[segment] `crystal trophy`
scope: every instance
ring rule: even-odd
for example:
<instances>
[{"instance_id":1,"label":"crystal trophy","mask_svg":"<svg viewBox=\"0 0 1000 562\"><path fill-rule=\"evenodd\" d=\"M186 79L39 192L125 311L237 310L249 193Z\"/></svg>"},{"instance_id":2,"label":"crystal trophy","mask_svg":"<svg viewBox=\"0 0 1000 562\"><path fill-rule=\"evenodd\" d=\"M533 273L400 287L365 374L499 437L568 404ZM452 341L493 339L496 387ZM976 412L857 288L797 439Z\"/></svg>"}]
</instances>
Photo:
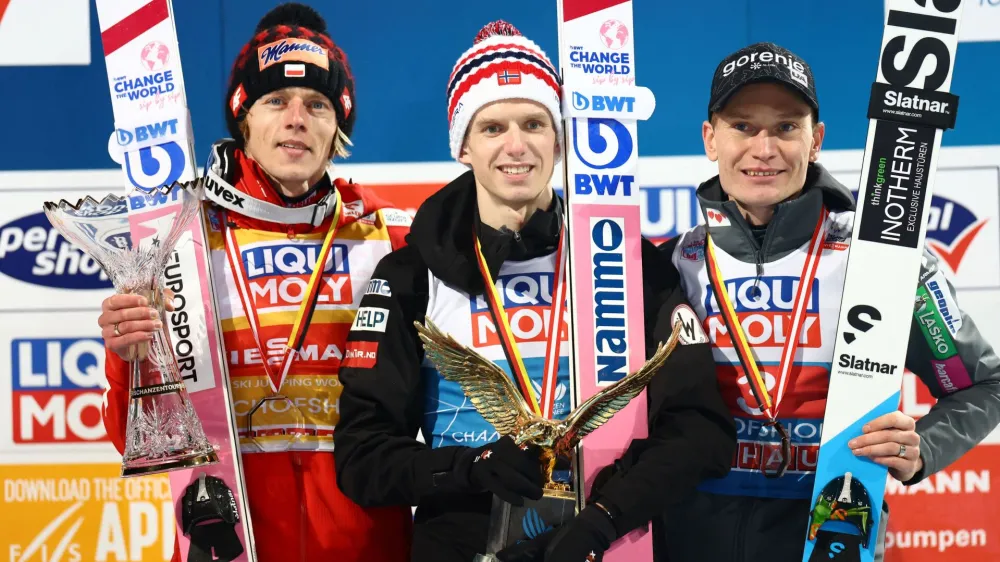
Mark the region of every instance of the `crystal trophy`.
<instances>
[{"instance_id":1,"label":"crystal trophy","mask_svg":"<svg viewBox=\"0 0 1000 562\"><path fill-rule=\"evenodd\" d=\"M63 200L43 203L44 211L51 224L66 238L99 263L112 282L117 293L142 295L164 317L162 277L175 246L190 222L198 213L203 192L203 179L165 186L148 195L136 194L125 197L108 194L98 201L89 196L73 204ZM151 340L134 345L129 351L130 394L121 477L159 473L217 463L218 458L190 401L164 323L155 331ZM128 217L129 198L145 198L146 207L171 202L156 219L144 219L133 228Z\"/></svg>"}]
</instances>

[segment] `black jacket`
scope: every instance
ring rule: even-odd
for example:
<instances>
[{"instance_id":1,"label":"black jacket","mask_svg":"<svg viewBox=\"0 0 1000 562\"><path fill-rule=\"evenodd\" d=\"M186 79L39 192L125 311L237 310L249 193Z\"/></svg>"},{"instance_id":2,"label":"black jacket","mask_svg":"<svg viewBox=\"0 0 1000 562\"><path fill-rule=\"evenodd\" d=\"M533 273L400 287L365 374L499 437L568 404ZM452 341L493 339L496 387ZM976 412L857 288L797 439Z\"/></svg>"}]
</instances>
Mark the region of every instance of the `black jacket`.
<instances>
[{"instance_id":1,"label":"black jacket","mask_svg":"<svg viewBox=\"0 0 1000 562\"><path fill-rule=\"evenodd\" d=\"M425 385L420 367L424 355L412 321L424 319L428 295L428 271L442 281L468 294L482 294L484 285L476 265L472 237L473 227L478 231L489 269L495 276L504 261L525 260L555 252L562 216L562 201L555 197L551 209L534 213L519 233L500 232L479 223L473 174L467 172L426 200L415 217L406 246L383 258L372 277L386 281L390 295L366 294L359 306L388 309L385 332L352 331L347 341L377 342L376 362L372 368L348 367L341 368L340 418L335 435L335 454L338 484L344 493L362 506L417 505L412 560L467 561L485 549L491 498L488 494L461 494L449 486L448 475L460 446L432 448L416 439L422 422ZM682 502L701 480L726 474L735 451L735 427L718 390L709 344L678 345L647 390L651 427L650 438L634 443L597 495L603 504L617 514L616 525L619 535L645 524L662 512L664 505ZM669 335L669 317L675 307L686 302L676 272L651 243L643 242L647 350Z\"/></svg>"}]
</instances>

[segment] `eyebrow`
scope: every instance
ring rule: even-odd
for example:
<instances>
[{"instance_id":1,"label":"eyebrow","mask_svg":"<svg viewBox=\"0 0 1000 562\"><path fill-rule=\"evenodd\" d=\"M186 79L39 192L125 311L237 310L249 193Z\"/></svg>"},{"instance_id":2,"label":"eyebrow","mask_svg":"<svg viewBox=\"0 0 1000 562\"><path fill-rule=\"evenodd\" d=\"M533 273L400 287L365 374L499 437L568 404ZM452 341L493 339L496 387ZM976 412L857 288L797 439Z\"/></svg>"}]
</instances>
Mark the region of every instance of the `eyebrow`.
<instances>
[{"instance_id":1,"label":"eyebrow","mask_svg":"<svg viewBox=\"0 0 1000 562\"><path fill-rule=\"evenodd\" d=\"M781 119L796 118L805 118L811 114L807 111L792 110L794 111L785 111L777 114L777 118ZM745 120L749 120L753 118L750 114L736 110L727 114L731 118Z\"/></svg>"},{"instance_id":2,"label":"eyebrow","mask_svg":"<svg viewBox=\"0 0 1000 562\"><path fill-rule=\"evenodd\" d=\"M497 123L507 121L507 119L496 117L490 117L480 116L473 122L473 126L477 126L488 123ZM531 120L548 121L547 113L541 112L524 115L520 120Z\"/></svg>"}]
</instances>

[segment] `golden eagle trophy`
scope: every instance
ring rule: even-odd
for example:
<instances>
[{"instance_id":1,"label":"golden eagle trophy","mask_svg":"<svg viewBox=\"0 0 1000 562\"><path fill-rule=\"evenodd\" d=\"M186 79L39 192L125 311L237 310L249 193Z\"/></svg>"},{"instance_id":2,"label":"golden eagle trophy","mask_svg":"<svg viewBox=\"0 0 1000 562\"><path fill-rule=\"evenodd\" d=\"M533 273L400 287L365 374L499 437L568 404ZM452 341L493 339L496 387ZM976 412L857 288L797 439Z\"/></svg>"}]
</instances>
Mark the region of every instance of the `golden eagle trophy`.
<instances>
[{"instance_id":1,"label":"golden eagle trophy","mask_svg":"<svg viewBox=\"0 0 1000 562\"><path fill-rule=\"evenodd\" d=\"M438 329L429 319L425 325L414 322L427 357L446 380L457 383L483 418L492 425L500 435L510 435L517 445L529 444L537 446L542 450L541 459L546 480L545 489L553 491L567 490L568 486L552 482L551 474L558 458L569 459L580 441L608 421L642 391L677 345L681 324L677 323L668 341L659 345L657 351L640 368L596 393L561 420L551 420L534 414L512 379L497 365Z\"/></svg>"},{"instance_id":2,"label":"golden eagle trophy","mask_svg":"<svg viewBox=\"0 0 1000 562\"><path fill-rule=\"evenodd\" d=\"M516 508L494 497L494 505L487 552L495 553L506 547L544 531L551 525L558 524L575 516L576 496L567 485L554 482L551 475L558 459L565 459L571 463L575 449L582 439L603 425L639 395L662 366L677 344L682 324L677 322L667 342L660 344L652 356L642 367L596 393L560 420L551 420L534 414L512 379L501 368L440 330L428 319L425 325L414 321L426 355L445 379L457 383L480 414L501 435L508 435L519 445L534 445L542 449L539 460L546 480L543 498L536 503L526 499L524 507ZM494 555L477 555L477 560L496 560ZM518 519L521 525L510 524Z\"/></svg>"}]
</instances>

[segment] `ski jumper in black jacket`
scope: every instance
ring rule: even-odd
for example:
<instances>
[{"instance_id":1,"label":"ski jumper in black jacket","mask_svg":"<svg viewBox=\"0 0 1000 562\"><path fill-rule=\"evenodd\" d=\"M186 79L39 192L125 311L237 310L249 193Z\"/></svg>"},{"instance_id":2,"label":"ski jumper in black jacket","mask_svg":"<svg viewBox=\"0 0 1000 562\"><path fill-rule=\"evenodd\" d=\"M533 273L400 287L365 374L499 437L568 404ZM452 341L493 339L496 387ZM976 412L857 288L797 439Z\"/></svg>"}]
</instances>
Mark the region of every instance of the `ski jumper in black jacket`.
<instances>
[{"instance_id":1,"label":"ski jumper in black jacket","mask_svg":"<svg viewBox=\"0 0 1000 562\"><path fill-rule=\"evenodd\" d=\"M492 496L469 471L482 450L498 444L498 437L469 404L449 410L442 406L441 394L447 383L427 361L412 322L425 320L430 300L443 292L466 295L466 307L456 307L454 316L469 315L469 306L483 296L484 284L474 256L473 235L477 232L492 277L503 279L501 267L538 260L555 253L562 221L562 200L555 196L549 209L535 211L518 233L496 230L478 221L475 179L470 170L429 198L418 210L405 246L380 260L360 307L367 312L367 324L351 331L340 380L344 386L340 401L341 416L334 439L338 484L346 495L363 506L416 505L412 560L468 562L485 549ZM696 336L677 346L647 389L651 436L634 443L591 499L599 501L613 517L606 543L657 518L667 506L681 504L704 479L725 476L735 452L735 428L717 387L711 351L699 325ZM647 355L672 332L670 318L678 306L687 306L676 270L650 243L643 240L644 293ZM439 326L448 318L433 318Z\"/></svg>"}]
</instances>

